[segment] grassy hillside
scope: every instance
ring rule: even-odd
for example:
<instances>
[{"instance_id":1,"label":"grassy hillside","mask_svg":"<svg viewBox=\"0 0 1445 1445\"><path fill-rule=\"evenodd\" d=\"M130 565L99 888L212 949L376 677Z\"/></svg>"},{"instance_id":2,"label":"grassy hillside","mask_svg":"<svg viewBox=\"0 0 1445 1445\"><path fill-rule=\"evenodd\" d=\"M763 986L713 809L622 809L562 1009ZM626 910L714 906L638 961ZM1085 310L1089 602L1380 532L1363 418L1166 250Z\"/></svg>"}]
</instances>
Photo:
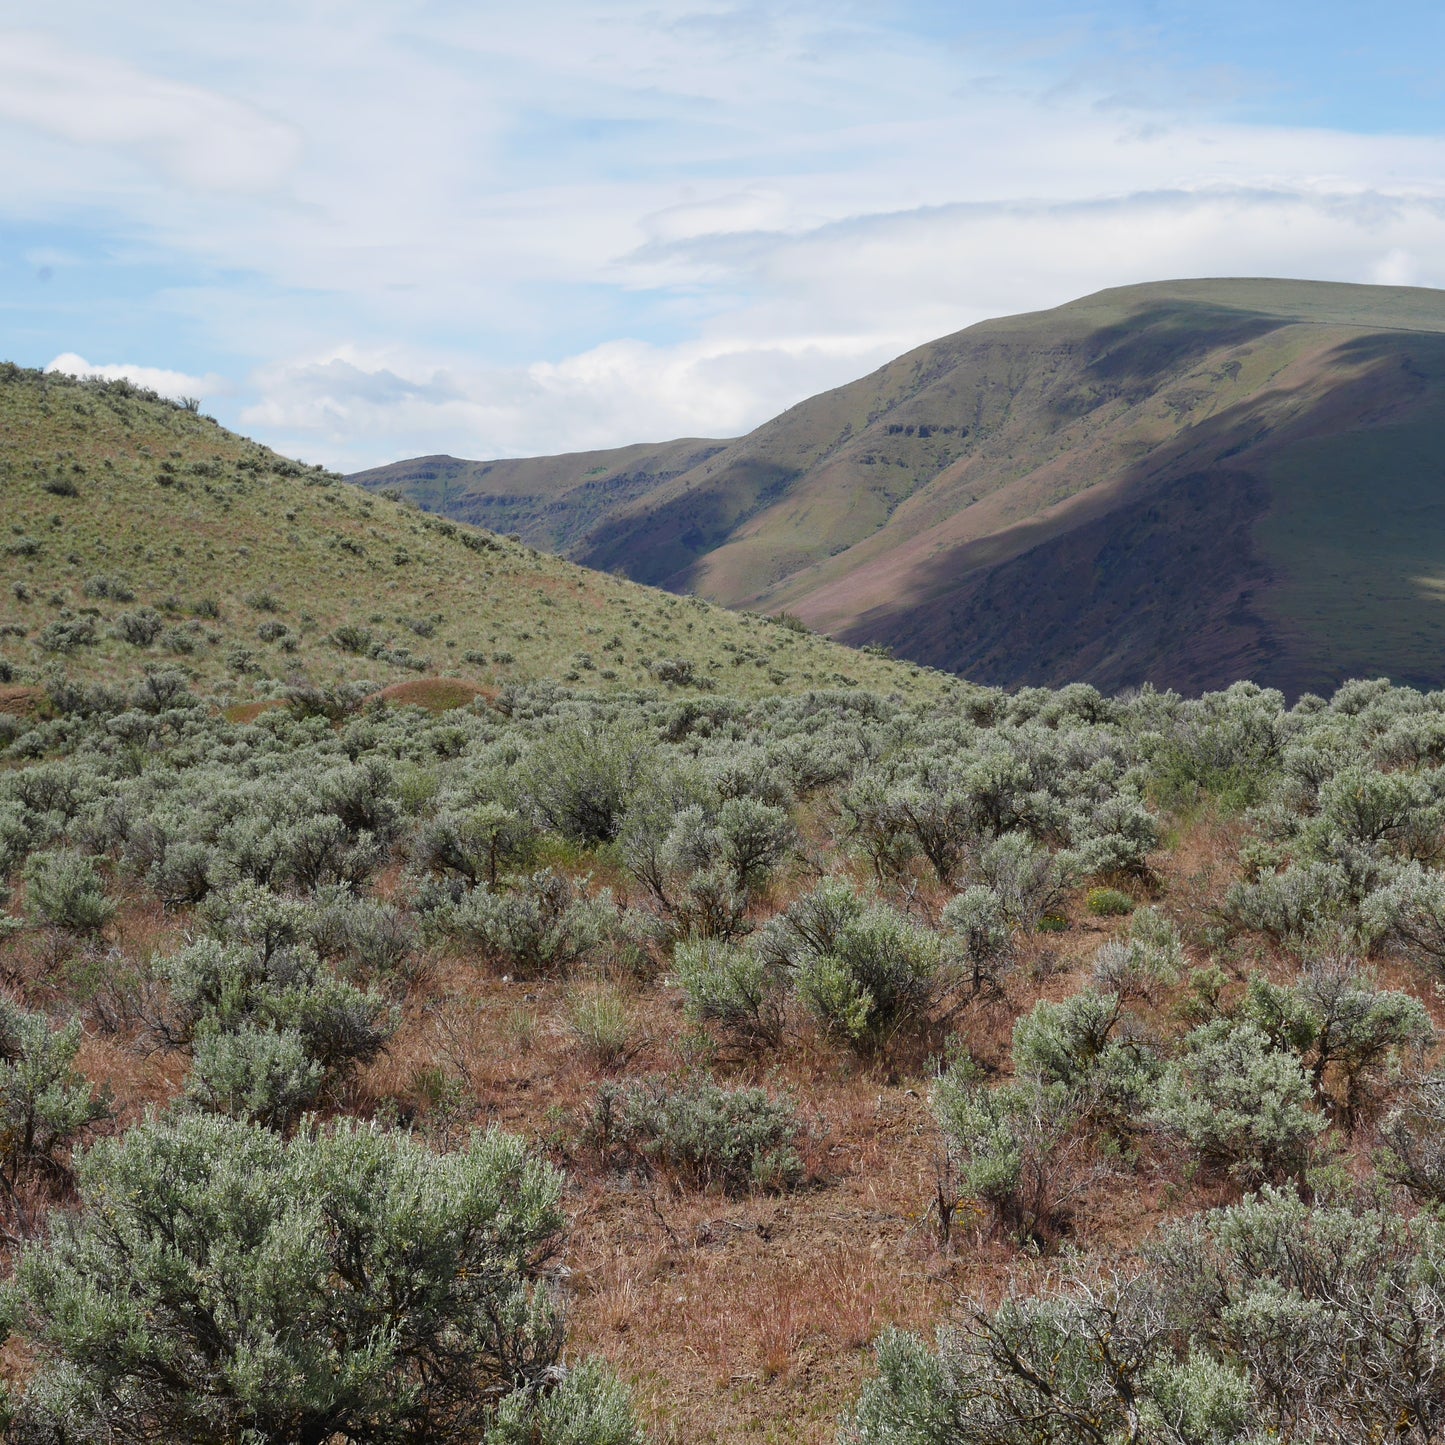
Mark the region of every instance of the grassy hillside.
<instances>
[{"instance_id":1,"label":"grassy hillside","mask_svg":"<svg viewBox=\"0 0 1445 1445\"><path fill-rule=\"evenodd\" d=\"M811 399L639 496L624 496L566 552L590 565L742 607L791 610L836 637L889 644L900 654L993 683L1059 683L1082 678L1110 688L1152 681L1195 691L1246 676L1293 691L1326 690L1362 670L1433 686L1445 680L1445 610L1438 578L1445 573L1445 519L1434 458L1445 443L1445 292L1258 279L1165 282L1107 291L1050 311L987 322L914 351L858 382ZM552 488L567 486L569 458L530 463Z\"/></svg>"},{"instance_id":2,"label":"grassy hillside","mask_svg":"<svg viewBox=\"0 0 1445 1445\"><path fill-rule=\"evenodd\" d=\"M844 683L934 691L942 680L774 623L639 587L344 485L335 475L293 463L191 411L120 384L81 382L9 367L0 373L0 515L6 584L0 592L0 662L21 683L60 663L82 678L166 662L210 684L230 678L243 696L300 673L317 681L362 676L385 684L441 673L487 687L545 677L608 689L648 686L717 687L748 696Z\"/></svg>"}]
</instances>

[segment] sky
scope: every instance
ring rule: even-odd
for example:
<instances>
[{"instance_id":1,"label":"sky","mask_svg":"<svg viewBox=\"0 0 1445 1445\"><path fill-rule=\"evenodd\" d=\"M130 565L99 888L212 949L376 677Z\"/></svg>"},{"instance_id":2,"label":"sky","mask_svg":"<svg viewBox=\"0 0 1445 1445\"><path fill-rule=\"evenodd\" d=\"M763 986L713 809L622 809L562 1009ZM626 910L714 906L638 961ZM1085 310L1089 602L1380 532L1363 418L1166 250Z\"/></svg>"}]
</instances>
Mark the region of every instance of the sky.
<instances>
[{"instance_id":1,"label":"sky","mask_svg":"<svg viewBox=\"0 0 1445 1445\"><path fill-rule=\"evenodd\" d=\"M429 452L478 458L582 450L678 436L737 436L804 397L862 375L908 348L992 316L1048 307L1107 286L1186 276L1265 275L1445 287L1445 7L1408 0L1372 7L1342 0L1121 0L1112 4L678 0L289 0L200 7L191 0L47 0L46 6L0 1L0 354L28 366L131 378L171 395L196 396L217 419L291 455L348 471Z\"/></svg>"}]
</instances>

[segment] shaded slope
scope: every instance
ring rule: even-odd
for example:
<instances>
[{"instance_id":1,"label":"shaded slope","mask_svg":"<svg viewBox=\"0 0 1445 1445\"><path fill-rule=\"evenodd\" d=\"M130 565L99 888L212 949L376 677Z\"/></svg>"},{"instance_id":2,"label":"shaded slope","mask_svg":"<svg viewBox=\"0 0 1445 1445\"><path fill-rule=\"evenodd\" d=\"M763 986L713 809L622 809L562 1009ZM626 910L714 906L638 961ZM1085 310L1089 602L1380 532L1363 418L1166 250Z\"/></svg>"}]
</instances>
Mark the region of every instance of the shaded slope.
<instances>
[{"instance_id":1,"label":"shaded slope","mask_svg":"<svg viewBox=\"0 0 1445 1445\"><path fill-rule=\"evenodd\" d=\"M200 680L264 695L276 679L362 677L384 684L442 672L486 687L546 677L599 688L724 686L742 696L855 682L882 691L936 690L943 680L763 620L639 587L341 484L335 475L296 464L198 415L121 383L84 382L3 366L0 373L0 551L6 585L0 592L0 681L28 686L59 665L80 676L103 677L148 665L178 667Z\"/></svg>"},{"instance_id":2,"label":"shaded slope","mask_svg":"<svg viewBox=\"0 0 1445 1445\"><path fill-rule=\"evenodd\" d=\"M605 515L697 466L726 444L693 438L550 457L476 462L443 455L423 457L375 468L347 478L370 491L394 491L427 510L504 534L515 533L530 544L563 554Z\"/></svg>"}]
</instances>

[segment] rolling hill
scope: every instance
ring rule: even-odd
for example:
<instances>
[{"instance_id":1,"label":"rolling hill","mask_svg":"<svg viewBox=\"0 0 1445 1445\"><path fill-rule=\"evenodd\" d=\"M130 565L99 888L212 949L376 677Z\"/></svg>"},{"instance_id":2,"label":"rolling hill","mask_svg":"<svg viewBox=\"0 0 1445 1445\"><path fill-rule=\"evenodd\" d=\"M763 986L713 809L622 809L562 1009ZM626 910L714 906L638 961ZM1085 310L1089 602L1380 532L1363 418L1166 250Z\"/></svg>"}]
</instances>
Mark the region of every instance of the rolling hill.
<instances>
[{"instance_id":1,"label":"rolling hill","mask_svg":"<svg viewBox=\"0 0 1445 1445\"><path fill-rule=\"evenodd\" d=\"M295 676L319 682L362 677L388 686L443 674L483 688L547 678L604 690L662 686L687 691L720 687L743 697L857 683L882 691L935 692L950 680L759 618L650 589L345 486L339 476L288 460L188 409L122 383L85 382L4 365L0 371L0 683L22 688L59 667L80 678L100 678L157 666L180 667L201 683L260 698Z\"/></svg>"},{"instance_id":2,"label":"rolling hill","mask_svg":"<svg viewBox=\"0 0 1445 1445\"><path fill-rule=\"evenodd\" d=\"M904 355L866 378L800 403L744 438L724 443L693 440L571 456L484 464L429 457L353 477L368 489L394 488L448 515L504 518L523 538L594 567L741 608L789 612L844 641L890 645L901 656L997 685L1092 682L1107 690L1150 682L1196 693L1246 676L1296 695L1366 673L1433 688L1445 682L1445 293L1420 289L1240 278L1170 282L1115 289L1045 312L985 322Z\"/></svg>"}]
</instances>

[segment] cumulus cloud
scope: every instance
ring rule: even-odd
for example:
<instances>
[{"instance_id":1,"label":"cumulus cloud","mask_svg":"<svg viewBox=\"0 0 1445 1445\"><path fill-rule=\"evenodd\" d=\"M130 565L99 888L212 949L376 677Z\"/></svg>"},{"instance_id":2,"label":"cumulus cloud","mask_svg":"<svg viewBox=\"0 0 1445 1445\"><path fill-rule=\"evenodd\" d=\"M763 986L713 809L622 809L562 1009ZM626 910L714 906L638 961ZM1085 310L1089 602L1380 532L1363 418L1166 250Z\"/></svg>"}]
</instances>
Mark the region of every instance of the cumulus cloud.
<instances>
[{"instance_id":1,"label":"cumulus cloud","mask_svg":"<svg viewBox=\"0 0 1445 1445\"><path fill-rule=\"evenodd\" d=\"M57 372L81 378L95 378L107 380L125 380L174 400L192 397L202 399L223 395L233 389L224 377L214 374L197 376L173 370L126 363L96 365L73 353L65 353L56 357L43 369L47 372Z\"/></svg>"}]
</instances>

